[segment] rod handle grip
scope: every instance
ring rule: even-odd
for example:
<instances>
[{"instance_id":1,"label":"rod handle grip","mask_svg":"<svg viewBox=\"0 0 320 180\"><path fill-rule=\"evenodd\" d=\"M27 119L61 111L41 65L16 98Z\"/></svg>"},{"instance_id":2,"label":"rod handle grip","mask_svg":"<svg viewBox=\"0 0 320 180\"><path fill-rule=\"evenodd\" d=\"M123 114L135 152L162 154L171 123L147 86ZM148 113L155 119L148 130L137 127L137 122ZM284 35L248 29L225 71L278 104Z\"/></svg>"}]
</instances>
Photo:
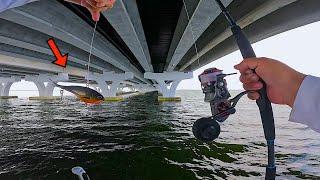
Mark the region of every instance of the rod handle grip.
<instances>
[{"instance_id":1,"label":"rod handle grip","mask_svg":"<svg viewBox=\"0 0 320 180\"><path fill-rule=\"evenodd\" d=\"M262 121L265 137L268 140L274 140L275 138L275 130L273 112L272 108L271 103L267 95L266 85L264 81L260 81L263 83L263 88L259 90L260 97L257 101L257 105L258 105ZM256 55L248 39L245 35L242 30L238 25L231 26L231 30L239 47L241 53L244 59L249 58L256 57Z\"/></svg>"}]
</instances>

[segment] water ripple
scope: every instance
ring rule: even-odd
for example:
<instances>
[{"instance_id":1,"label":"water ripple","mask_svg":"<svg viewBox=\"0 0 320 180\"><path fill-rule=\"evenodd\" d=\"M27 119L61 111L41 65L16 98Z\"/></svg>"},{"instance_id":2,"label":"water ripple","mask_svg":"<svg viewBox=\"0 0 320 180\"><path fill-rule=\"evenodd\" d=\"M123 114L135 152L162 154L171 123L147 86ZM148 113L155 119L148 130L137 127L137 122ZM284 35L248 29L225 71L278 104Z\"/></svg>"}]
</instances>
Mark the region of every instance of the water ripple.
<instances>
[{"instance_id":1,"label":"water ripple","mask_svg":"<svg viewBox=\"0 0 320 180\"><path fill-rule=\"evenodd\" d=\"M21 100L12 100L0 101L0 179L75 179L69 170L73 167L79 165L84 167L92 179L263 179L267 154L263 132L257 108L254 102L244 99L239 102L237 113L221 125L222 130L220 138L214 143L201 143L193 137L191 130L194 121L199 118L210 114L210 108L208 104L203 102L203 94L199 91L182 91L178 93L184 100L180 103L159 103L154 95L135 97L119 103L108 103L97 106L88 107L72 99L61 101L42 102ZM288 122L289 108L281 106L274 106L277 130L276 153L278 179L320 179L320 146L319 135L302 125Z\"/></svg>"}]
</instances>

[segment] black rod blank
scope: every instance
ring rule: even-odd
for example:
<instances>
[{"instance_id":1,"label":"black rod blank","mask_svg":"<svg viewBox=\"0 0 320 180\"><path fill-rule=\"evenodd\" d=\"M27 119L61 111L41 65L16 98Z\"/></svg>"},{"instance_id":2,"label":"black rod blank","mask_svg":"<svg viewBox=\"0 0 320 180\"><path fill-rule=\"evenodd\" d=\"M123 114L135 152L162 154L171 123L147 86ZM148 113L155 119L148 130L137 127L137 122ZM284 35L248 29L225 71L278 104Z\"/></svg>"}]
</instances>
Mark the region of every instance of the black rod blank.
<instances>
[{"instance_id":1,"label":"black rod blank","mask_svg":"<svg viewBox=\"0 0 320 180\"><path fill-rule=\"evenodd\" d=\"M275 157L274 149L275 131L273 112L272 108L271 103L267 95L266 86L265 82L261 81L263 84L263 89L259 90L260 98L256 101L259 108L260 113L265 137L267 141L268 145L268 165L266 169L266 174L265 179L275 179L276 174ZM245 35L240 27L236 23L226 8L220 0L215 0L219 6L222 12L226 18L231 28L231 30L238 46L241 53L244 59L249 58L256 57L255 53L248 39Z\"/></svg>"}]
</instances>

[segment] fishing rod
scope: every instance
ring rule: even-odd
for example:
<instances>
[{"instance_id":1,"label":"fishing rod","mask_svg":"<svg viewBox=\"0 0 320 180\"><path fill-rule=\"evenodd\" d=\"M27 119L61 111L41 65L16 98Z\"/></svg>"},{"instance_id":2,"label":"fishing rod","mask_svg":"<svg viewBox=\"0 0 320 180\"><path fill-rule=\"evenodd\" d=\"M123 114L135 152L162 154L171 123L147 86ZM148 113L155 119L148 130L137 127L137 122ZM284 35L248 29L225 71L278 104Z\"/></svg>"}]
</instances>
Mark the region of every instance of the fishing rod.
<instances>
[{"instance_id":1,"label":"fishing rod","mask_svg":"<svg viewBox=\"0 0 320 180\"><path fill-rule=\"evenodd\" d=\"M199 139L205 142L212 141L218 137L220 133L220 126L218 122L224 122L230 115L235 113L235 106L238 101L243 95L248 93L250 91L246 91L241 93L233 99L229 100L230 94L227 88L226 80L224 78L231 74L223 74L221 70L214 68L205 70L202 74L199 75L199 79L201 83L202 89L205 95L205 101L210 102L211 110L213 116L205 118L202 118L196 121L193 126L193 134ZM275 129L273 113L271 103L267 95L266 84L261 80L263 88L259 90L260 97L256 102L259 109L268 149L268 164L266 167L265 179L270 180L275 179L276 174L275 155L274 151ZM244 59L249 58L256 57L255 53L249 41L241 29L237 24L220 0L215 0L226 19L229 25L241 53ZM254 68L252 72L255 72Z\"/></svg>"}]
</instances>

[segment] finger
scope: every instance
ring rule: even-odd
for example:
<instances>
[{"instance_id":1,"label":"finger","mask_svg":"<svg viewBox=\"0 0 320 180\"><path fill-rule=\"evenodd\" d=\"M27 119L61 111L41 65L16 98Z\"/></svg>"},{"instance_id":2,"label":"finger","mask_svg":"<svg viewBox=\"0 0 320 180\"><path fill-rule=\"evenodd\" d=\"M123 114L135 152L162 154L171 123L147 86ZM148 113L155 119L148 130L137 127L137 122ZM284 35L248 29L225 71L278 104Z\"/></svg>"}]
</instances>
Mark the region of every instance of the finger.
<instances>
[{"instance_id":1,"label":"finger","mask_svg":"<svg viewBox=\"0 0 320 180\"><path fill-rule=\"evenodd\" d=\"M96 9L92 7L87 1L83 0L81 1L81 5L86 8L91 12L94 12L95 10Z\"/></svg>"},{"instance_id":2,"label":"finger","mask_svg":"<svg viewBox=\"0 0 320 180\"><path fill-rule=\"evenodd\" d=\"M258 100L260 98L260 94L257 92L249 92L251 93L247 93L249 94L247 95L249 99L254 100Z\"/></svg>"},{"instance_id":3,"label":"finger","mask_svg":"<svg viewBox=\"0 0 320 180\"><path fill-rule=\"evenodd\" d=\"M95 21L99 21L100 15L100 11L90 5L86 0L82 0L81 3L81 5L87 8L90 12L92 16L92 19Z\"/></svg>"},{"instance_id":4,"label":"finger","mask_svg":"<svg viewBox=\"0 0 320 180\"><path fill-rule=\"evenodd\" d=\"M94 0L85 0L85 2L91 5L91 7L95 8L99 8L97 5L99 4Z\"/></svg>"},{"instance_id":5,"label":"finger","mask_svg":"<svg viewBox=\"0 0 320 180\"><path fill-rule=\"evenodd\" d=\"M109 5L109 8L112 8L114 5L116 1L117 0L107 0Z\"/></svg>"},{"instance_id":6,"label":"finger","mask_svg":"<svg viewBox=\"0 0 320 180\"><path fill-rule=\"evenodd\" d=\"M95 4L97 8L102 8L107 7L111 8L113 6L114 2L110 2L105 0L91 0L89 1L94 1Z\"/></svg>"},{"instance_id":7,"label":"finger","mask_svg":"<svg viewBox=\"0 0 320 180\"><path fill-rule=\"evenodd\" d=\"M117 1L115 0L107 0L108 4L115 5L113 4Z\"/></svg>"},{"instance_id":8,"label":"finger","mask_svg":"<svg viewBox=\"0 0 320 180\"><path fill-rule=\"evenodd\" d=\"M255 69L257 68L259 64L259 60L256 58L251 58L243 60L240 64L234 66L234 68L240 71L240 73L244 73L249 69Z\"/></svg>"},{"instance_id":9,"label":"finger","mask_svg":"<svg viewBox=\"0 0 320 180\"><path fill-rule=\"evenodd\" d=\"M99 22L100 16L100 12L94 11L95 12L91 12L92 18L93 20L97 22L98 20Z\"/></svg>"},{"instance_id":10,"label":"finger","mask_svg":"<svg viewBox=\"0 0 320 180\"><path fill-rule=\"evenodd\" d=\"M243 84L243 88L246 90L251 90L249 91L254 90L252 91L260 90L263 86L264 85L260 82L249 82L251 83L247 83Z\"/></svg>"},{"instance_id":11,"label":"finger","mask_svg":"<svg viewBox=\"0 0 320 180\"><path fill-rule=\"evenodd\" d=\"M101 8L102 7L108 6L107 5L107 3L105 2L98 2L97 1L96 6Z\"/></svg>"},{"instance_id":12,"label":"finger","mask_svg":"<svg viewBox=\"0 0 320 180\"><path fill-rule=\"evenodd\" d=\"M240 77L240 81L243 83L256 82L260 81L259 80L259 78L256 74L252 74L246 75L247 74L242 74Z\"/></svg>"},{"instance_id":13,"label":"finger","mask_svg":"<svg viewBox=\"0 0 320 180\"><path fill-rule=\"evenodd\" d=\"M114 4L116 0L93 0L96 2L102 5L104 5L100 7L108 6L109 7L113 7Z\"/></svg>"},{"instance_id":14,"label":"finger","mask_svg":"<svg viewBox=\"0 0 320 180\"><path fill-rule=\"evenodd\" d=\"M94 10L97 12L101 12L100 13L107 10L112 8L112 5L106 4L108 5L102 6L104 7L100 7Z\"/></svg>"},{"instance_id":15,"label":"finger","mask_svg":"<svg viewBox=\"0 0 320 180\"><path fill-rule=\"evenodd\" d=\"M247 69L244 74L249 75L249 74L253 74L254 73L252 69Z\"/></svg>"}]
</instances>

